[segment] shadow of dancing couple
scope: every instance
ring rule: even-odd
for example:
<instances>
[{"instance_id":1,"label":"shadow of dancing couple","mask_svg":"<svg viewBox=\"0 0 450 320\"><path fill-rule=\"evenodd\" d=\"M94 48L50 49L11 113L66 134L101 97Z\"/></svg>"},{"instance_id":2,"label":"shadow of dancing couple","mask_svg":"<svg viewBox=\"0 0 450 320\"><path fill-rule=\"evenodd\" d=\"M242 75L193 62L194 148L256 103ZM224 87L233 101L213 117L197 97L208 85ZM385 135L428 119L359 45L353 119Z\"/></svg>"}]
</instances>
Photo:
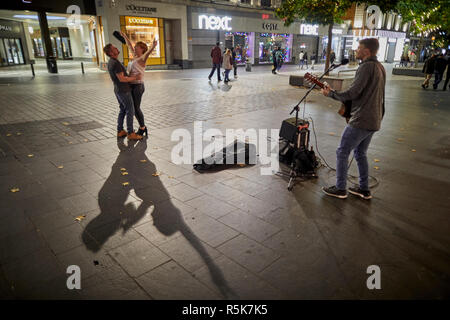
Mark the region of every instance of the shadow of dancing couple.
<instances>
[{"instance_id":1,"label":"shadow of dancing couple","mask_svg":"<svg viewBox=\"0 0 450 320\"><path fill-rule=\"evenodd\" d=\"M129 140L126 146L124 139L118 139L117 144L120 152L111 169L111 173L98 193L98 201L100 209L100 214L87 224L82 235L83 242L88 249L93 252L98 252L112 236L121 230L123 234L145 217L150 210L154 230L168 237L179 231L199 254L210 272L212 280L224 298L229 299L237 299L237 295L229 288L221 270L215 264L202 243L185 222L179 209L173 205L172 201L159 176L154 176L156 168L146 155L147 143L146 139L138 141ZM134 202L126 203L132 189L137 197L142 200L136 209ZM164 210L159 209L158 204L164 202Z\"/></svg>"}]
</instances>

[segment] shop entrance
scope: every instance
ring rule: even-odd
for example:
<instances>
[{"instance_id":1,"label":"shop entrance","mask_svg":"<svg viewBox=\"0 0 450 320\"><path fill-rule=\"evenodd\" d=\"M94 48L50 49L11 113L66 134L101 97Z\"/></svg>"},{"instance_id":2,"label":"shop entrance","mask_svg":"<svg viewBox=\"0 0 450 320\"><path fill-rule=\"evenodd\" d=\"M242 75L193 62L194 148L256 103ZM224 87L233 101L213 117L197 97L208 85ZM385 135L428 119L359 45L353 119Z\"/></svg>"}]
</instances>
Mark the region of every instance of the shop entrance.
<instances>
[{"instance_id":1,"label":"shop entrance","mask_svg":"<svg viewBox=\"0 0 450 320\"><path fill-rule=\"evenodd\" d=\"M236 63L239 65L244 65L248 59L253 63L254 32L226 32L225 35L225 48L235 48L236 56Z\"/></svg>"}]
</instances>

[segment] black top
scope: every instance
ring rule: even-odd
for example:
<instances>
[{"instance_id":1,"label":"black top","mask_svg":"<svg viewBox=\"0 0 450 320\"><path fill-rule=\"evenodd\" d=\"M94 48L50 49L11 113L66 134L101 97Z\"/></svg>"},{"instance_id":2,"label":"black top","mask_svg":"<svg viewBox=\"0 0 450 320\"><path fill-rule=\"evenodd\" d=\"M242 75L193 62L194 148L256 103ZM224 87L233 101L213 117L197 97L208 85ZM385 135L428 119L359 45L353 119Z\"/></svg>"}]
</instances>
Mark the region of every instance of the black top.
<instances>
[{"instance_id":1,"label":"black top","mask_svg":"<svg viewBox=\"0 0 450 320\"><path fill-rule=\"evenodd\" d=\"M123 72L124 75L127 76L127 73L125 68L117 59L111 58L110 57L108 64L108 71L112 80L114 84L114 91L117 92L128 92L131 90L129 84L129 83L124 82L120 82L116 74Z\"/></svg>"},{"instance_id":2,"label":"black top","mask_svg":"<svg viewBox=\"0 0 450 320\"><path fill-rule=\"evenodd\" d=\"M447 65L447 61L442 57L438 57L435 62L435 71L439 72L440 73L444 73L445 70Z\"/></svg>"}]
</instances>

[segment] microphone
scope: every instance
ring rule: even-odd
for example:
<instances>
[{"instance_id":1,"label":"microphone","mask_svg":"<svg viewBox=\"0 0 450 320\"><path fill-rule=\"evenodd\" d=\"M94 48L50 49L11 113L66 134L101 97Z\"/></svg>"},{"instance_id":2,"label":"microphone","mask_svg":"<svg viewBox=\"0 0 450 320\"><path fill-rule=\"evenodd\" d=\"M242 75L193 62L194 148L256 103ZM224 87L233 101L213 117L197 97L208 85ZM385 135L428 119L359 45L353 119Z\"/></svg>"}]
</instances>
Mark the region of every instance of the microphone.
<instances>
[{"instance_id":1,"label":"microphone","mask_svg":"<svg viewBox=\"0 0 450 320\"><path fill-rule=\"evenodd\" d=\"M334 64L334 62L331 67L334 69L343 65L345 65L349 63L349 59L345 58L338 64Z\"/></svg>"}]
</instances>

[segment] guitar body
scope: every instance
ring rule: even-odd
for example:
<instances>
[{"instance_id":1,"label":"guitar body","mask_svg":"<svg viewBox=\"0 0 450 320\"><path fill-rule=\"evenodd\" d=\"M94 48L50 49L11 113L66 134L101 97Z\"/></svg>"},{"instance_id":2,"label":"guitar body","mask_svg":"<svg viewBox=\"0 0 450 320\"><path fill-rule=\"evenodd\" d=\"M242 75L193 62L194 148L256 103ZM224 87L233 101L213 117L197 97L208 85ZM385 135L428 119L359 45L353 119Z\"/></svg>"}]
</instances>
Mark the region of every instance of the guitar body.
<instances>
[{"instance_id":1,"label":"guitar body","mask_svg":"<svg viewBox=\"0 0 450 320\"><path fill-rule=\"evenodd\" d=\"M347 101L343 102L338 112L338 114L345 118L346 118L346 122L348 123L351 116L351 110L352 102L350 101ZM316 77L309 73L304 74L304 79L309 82L313 83L323 89L325 85Z\"/></svg>"},{"instance_id":2,"label":"guitar body","mask_svg":"<svg viewBox=\"0 0 450 320\"><path fill-rule=\"evenodd\" d=\"M343 102L339 110L338 109L338 114L345 118L347 123L348 123L351 116L351 110L352 102L350 101L347 101Z\"/></svg>"}]
</instances>

